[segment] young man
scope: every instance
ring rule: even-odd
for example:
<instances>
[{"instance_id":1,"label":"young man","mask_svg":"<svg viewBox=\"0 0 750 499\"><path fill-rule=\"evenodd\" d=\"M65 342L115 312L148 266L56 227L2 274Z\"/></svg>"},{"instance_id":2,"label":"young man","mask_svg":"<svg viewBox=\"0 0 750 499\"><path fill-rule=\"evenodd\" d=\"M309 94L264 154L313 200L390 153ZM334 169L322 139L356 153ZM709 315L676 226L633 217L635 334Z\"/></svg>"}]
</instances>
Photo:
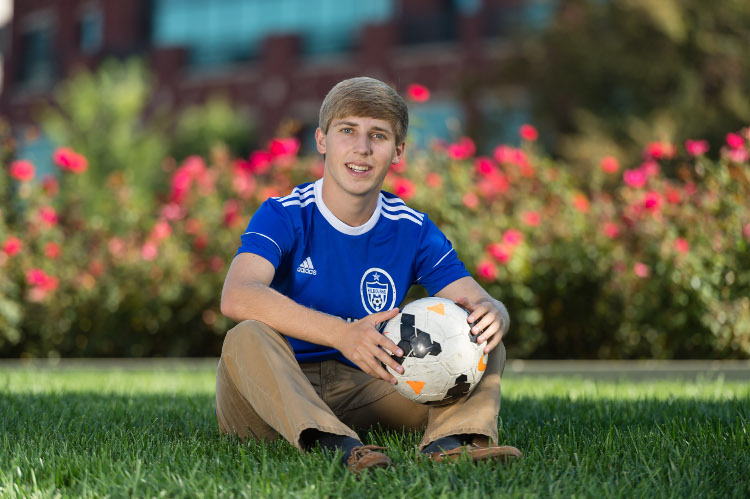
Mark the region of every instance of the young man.
<instances>
[{"instance_id":1,"label":"young man","mask_svg":"<svg viewBox=\"0 0 750 499\"><path fill-rule=\"evenodd\" d=\"M500 302L490 297L467 272L447 239L426 215L407 207L402 200L381 190L388 169L403 158L408 120L407 104L390 86L370 78L353 78L337 84L327 95L321 108L315 144L326 161L322 180L297 186L289 196L267 200L252 217L226 278L221 301L222 314L241 323L227 333L217 371L217 416L222 432L269 441L282 437L303 451L315 445L344 452L342 463L355 473L371 467L386 467L392 464L382 448L363 444L352 427L364 430L373 427L426 431L419 447L426 457L435 461L452 460L465 453L474 460L495 459L503 462L522 457L517 448L497 446L501 378L506 352L501 340L509 325L508 312ZM403 355L402 351L375 328L398 313L398 305L414 282L424 286L430 294L453 300L470 312L468 323L478 322L472 331L488 353L488 369L473 392L448 406L430 407L409 401L394 390L395 380L380 363L403 373L403 368L382 349ZM373 300L366 285L375 282L386 288L386 300Z\"/></svg>"}]
</instances>

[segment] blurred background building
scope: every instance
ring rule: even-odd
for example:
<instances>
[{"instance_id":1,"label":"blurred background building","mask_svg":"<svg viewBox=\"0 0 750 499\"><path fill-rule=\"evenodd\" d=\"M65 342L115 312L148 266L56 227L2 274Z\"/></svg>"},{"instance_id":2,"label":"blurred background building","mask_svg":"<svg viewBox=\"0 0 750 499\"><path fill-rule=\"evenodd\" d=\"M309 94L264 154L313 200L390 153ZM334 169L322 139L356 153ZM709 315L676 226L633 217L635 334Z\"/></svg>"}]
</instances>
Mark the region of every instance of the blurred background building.
<instances>
[{"instance_id":1,"label":"blurred background building","mask_svg":"<svg viewBox=\"0 0 750 499\"><path fill-rule=\"evenodd\" d=\"M514 128L524 119L523 92L504 102L475 84L499 79L495 64L507 54L506 40L517 26L543 25L558 3L552 0L374 0L363 2L327 0L15 0L4 0L2 9L13 12L4 30L4 70L0 112L10 120L16 131L35 122L38 103L48 101L56 84L82 67L93 69L108 58L143 57L159 82L153 101L179 109L220 93L254 122L260 142L278 133L294 133L310 146L321 100L334 84L347 77L365 75L385 80L402 93L410 83L421 83L431 90L431 100L412 107L417 134L410 138L418 143L424 137L451 139L480 123L504 121L507 126L484 127L497 135ZM487 137L489 143L508 137ZM46 149L37 139L33 147Z\"/></svg>"}]
</instances>

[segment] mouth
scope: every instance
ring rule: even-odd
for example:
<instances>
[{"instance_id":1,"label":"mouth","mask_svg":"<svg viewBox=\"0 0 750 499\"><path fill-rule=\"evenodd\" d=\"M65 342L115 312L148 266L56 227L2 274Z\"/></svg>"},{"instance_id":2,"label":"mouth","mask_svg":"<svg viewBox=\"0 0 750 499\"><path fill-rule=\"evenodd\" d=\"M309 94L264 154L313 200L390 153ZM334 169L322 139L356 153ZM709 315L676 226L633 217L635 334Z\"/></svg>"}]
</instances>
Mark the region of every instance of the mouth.
<instances>
[{"instance_id":1,"label":"mouth","mask_svg":"<svg viewBox=\"0 0 750 499\"><path fill-rule=\"evenodd\" d=\"M372 169L372 166L366 165L367 164L350 163L346 163L347 168L356 173L363 173L368 171Z\"/></svg>"}]
</instances>

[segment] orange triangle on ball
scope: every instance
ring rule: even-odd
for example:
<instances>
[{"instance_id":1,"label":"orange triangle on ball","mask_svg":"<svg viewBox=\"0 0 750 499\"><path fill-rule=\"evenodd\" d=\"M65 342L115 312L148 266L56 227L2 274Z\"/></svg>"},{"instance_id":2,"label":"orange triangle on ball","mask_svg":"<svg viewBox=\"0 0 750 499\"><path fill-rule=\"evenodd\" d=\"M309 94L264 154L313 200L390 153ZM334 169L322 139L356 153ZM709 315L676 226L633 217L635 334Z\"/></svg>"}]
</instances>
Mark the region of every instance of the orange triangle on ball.
<instances>
[{"instance_id":1,"label":"orange triangle on ball","mask_svg":"<svg viewBox=\"0 0 750 499\"><path fill-rule=\"evenodd\" d=\"M478 371L483 371L485 370L487 366L486 363L484 359L485 356L483 355L480 359L478 365Z\"/></svg>"},{"instance_id":2,"label":"orange triangle on ball","mask_svg":"<svg viewBox=\"0 0 750 499\"><path fill-rule=\"evenodd\" d=\"M445 311L444 304L440 303L436 305L431 307L427 307L427 309L434 312L444 316L445 315Z\"/></svg>"},{"instance_id":3,"label":"orange triangle on ball","mask_svg":"<svg viewBox=\"0 0 750 499\"><path fill-rule=\"evenodd\" d=\"M413 389L416 394L420 394L425 384L425 382L415 381L406 381L407 384Z\"/></svg>"}]
</instances>

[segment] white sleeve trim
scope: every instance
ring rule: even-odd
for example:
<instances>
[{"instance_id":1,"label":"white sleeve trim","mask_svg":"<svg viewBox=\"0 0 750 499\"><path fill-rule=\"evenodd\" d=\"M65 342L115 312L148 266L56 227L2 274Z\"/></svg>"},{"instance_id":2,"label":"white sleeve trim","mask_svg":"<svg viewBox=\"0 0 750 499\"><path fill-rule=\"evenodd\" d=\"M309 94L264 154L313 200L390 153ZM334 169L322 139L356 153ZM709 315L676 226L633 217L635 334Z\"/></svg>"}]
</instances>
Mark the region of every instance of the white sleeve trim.
<instances>
[{"instance_id":1,"label":"white sleeve trim","mask_svg":"<svg viewBox=\"0 0 750 499\"><path fill-rule=\"evenodd\" d=\"M446 254L441 257L438 261L430 270L431 270L438 266L448 255L454 251L454 248L451 248ZM416 282L418 282L425 276L423 275L419 277L418 278Z\"/></svg>"},{"instance_id":2,"label":"white sleeve trim","mask_svg":"<svg viewBox=\"0 0 750 499\"><path fill-rule=\"evenodd\" d=\"M424 214L417 211L407 206L404 201L399 198L395 198L391 199L386 197L381 193L381 197L384 203L383 205L383 209L394 212L401 211L406 211L413 215L421 220L425 219L424 218Z\"/></svg>"},{"instance_id":3,"label":"white sleeve trim","mask_svg":"<svg viewBox=\"0 0 750 499\"><path fill-rule=\"evenodd\" d=\"M314 196L301 200L298 199L296 200L290 200L282 203L282 206L287 207L295 205L300 205L298 206L304 207L310 204L315 201L315 200Z\"/></svg>"},{"instance_id":4,"label":"white sleeve trim","mask_svg":"<svg viewBox=\"0 0 750 499\"><path fill-rule=\"evenodd\" d=\"M274 243L274 244L277 248L280 254L280 256L283 256L283 254L280 247L279 246L273 239L268 236L261 233L249 231L249 232L244 233L243 235L255 234L266 238L272 242Z\"/></svg>"},{"instance_id":5,"label":"white sleeve trim","mask_svg":"<svg viewBox=\"0 0 750 499\"><path fill-rule=\"evenodd\" d=\"M384 217L393 220L405 219L410 221L420 226L423 225L421 221L415 218L408 213L404 212L393 214L389 213L384 210L380 213Z\"/></svg>"}]
</instances>

